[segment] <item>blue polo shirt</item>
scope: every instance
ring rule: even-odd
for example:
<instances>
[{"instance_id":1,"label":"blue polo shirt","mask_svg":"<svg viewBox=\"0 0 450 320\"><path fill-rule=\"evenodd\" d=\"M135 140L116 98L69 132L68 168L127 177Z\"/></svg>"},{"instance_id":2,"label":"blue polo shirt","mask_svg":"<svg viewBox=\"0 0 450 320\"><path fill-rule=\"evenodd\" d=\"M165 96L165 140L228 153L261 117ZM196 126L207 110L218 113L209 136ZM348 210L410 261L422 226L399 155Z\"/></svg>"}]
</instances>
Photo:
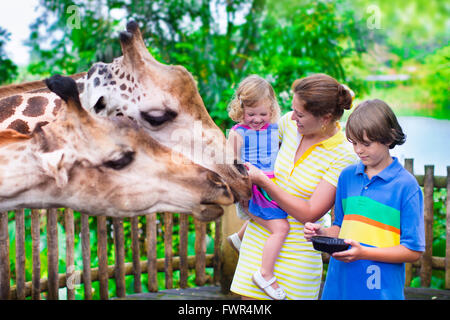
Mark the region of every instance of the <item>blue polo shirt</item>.
<instances>
[{"instance_id":1,"label":"blue polo shirt","mask_svg":"<svg viewBox=\"0 0 450 320\"><path fill-rule=\"evenodd\" d=\"M414 176L404 169L397 158L393 157L393 162L378 174L369 179L365 171L365 166L360 162L343 170L338 181L335 204L335 220L333 224L340 227L339 238L356 240L364 246L377 247L381 248L402 245L409 249L416 251L425 251L424 233L423 208L423 197L422 192ZM404 263L386 263L369 260L359 260L349 263L341 262L331 257L322 297L322 299L372 299L404 299L404 288L405 276Z\"/></svg>"}]
</instances>

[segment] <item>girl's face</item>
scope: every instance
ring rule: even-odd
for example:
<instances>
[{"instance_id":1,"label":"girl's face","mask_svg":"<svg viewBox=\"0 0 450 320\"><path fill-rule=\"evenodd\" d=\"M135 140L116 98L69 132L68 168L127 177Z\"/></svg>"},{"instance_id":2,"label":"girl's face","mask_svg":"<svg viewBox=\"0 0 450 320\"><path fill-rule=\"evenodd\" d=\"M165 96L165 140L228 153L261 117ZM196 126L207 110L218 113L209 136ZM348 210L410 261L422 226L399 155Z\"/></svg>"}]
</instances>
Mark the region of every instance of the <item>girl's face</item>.
<instances>
[{"instance_id":1,"label":"girl's face","mask_svg":"<svg viewBox=\"0 0 450 320\"><path fill-rule=\"evenodd\" d=\"M364 141L361 142L357 141L351 141L355 152L361 160L364 165L369 169L382 169L389 164L391 159L389 151L389 146L385 144L378 142L374 141L370 141L367 137L366 133L363 134Z\"/></svg>"},{"instance_id":2,"label":"girl's face","mask_svg":"<svg viewBox=\"0 0 450 320\"><path fill-rule=\"evenodd\" d=\"M264 102L266 103L259 104L255 107L244 107L244 116L243 120L244 124L248 126L254 130L258 130L268 123L270 123L271 117L270 102Z\"/></svg>"},{"instance_id":3,"label":"girl's face","mask_svg":"<svg viewBox=\"0 0 450 320\"><path fill-rule=\"evenodd\" d=\"M291 119L296 122L298 132L303 135L307 135L316 134L320 132L323 124L324 124L323 119L319 117L316 117L312 114L304 109L304 101L297 97L295 94L292 103L292 107L293 111Z\"/></svg>"}]
</instances>

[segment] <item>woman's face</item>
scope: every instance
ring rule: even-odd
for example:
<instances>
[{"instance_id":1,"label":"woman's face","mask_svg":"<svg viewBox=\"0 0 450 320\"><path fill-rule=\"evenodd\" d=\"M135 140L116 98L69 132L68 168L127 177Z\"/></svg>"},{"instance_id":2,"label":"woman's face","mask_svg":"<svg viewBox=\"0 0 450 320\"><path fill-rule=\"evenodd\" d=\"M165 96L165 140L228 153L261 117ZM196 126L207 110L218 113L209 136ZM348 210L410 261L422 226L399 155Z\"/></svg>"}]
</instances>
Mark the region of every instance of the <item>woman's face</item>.
<instances>
[{"instance_id":1,"label":"woman's face","mask_svg":"<svg viewBox=\"0 0 450 320\"><path fill-rule=\"evenodd\" d=\"M322 117L316 117L309 112L304 109L305 102L300 98L299 99L296 93L294 96L292 103L292 107L293 111L291 119L296 122L298 132L303 135L307 135L316 134L320 132L323 124L324 124Z\"/></svg>"}]
</instances>

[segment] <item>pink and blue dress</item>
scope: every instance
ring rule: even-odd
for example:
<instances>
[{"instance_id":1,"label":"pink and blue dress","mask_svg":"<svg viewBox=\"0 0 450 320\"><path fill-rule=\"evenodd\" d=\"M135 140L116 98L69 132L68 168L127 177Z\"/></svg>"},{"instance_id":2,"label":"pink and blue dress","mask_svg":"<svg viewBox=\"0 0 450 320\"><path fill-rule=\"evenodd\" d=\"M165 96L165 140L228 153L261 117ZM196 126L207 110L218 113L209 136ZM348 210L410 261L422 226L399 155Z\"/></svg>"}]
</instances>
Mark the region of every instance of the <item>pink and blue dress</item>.
<instances>
[{"instance_id":1,"label":"pink and blue dress","mask_svg":"<svg viewBox=\"0 0 450 320\"><path fill-rule=\"evenodd\" d=\"M274 167L279 148L278 124L267 124L258 130L251 129L249 126L241 124L234 125L231 129L237 132L243 139L243 143L240 151L241 155L241 161L244 163L248 162L255 166L266 174L270 179L274 179ZM271 199L265 191L254 184L252 187L253 196L249 202L249 211L254 215L266 220L277 219L283 219L287 217L287 213L279 207L277 203Z\"/></svg>"}]
</instances>

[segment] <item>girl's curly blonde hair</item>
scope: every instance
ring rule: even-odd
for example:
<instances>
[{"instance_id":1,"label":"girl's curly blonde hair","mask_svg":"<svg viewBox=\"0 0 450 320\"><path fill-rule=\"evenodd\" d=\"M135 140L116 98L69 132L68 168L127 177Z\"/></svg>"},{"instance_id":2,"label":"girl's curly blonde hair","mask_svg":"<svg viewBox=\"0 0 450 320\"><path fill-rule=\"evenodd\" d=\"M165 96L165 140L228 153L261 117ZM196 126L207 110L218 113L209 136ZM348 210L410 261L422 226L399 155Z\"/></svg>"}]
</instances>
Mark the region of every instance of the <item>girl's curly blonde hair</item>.
<instances>
[{"instance_id":1,"label":"girl's curly blonde hair","mask_svg":"<svg viewBox=\"0 0 450 320\"><path fill-rule=\"evenodd\" d=\"M244 107L252 108L257 106L261 103L268 101L270 103L271 119L271 123L277 122L280 116L281 111L274 90L269 82L257 75L250 75L241 81L231 101L228 106L228 113L231 119L236 122L242 122L244 115Z\"/></svg>"}]
</instances>

